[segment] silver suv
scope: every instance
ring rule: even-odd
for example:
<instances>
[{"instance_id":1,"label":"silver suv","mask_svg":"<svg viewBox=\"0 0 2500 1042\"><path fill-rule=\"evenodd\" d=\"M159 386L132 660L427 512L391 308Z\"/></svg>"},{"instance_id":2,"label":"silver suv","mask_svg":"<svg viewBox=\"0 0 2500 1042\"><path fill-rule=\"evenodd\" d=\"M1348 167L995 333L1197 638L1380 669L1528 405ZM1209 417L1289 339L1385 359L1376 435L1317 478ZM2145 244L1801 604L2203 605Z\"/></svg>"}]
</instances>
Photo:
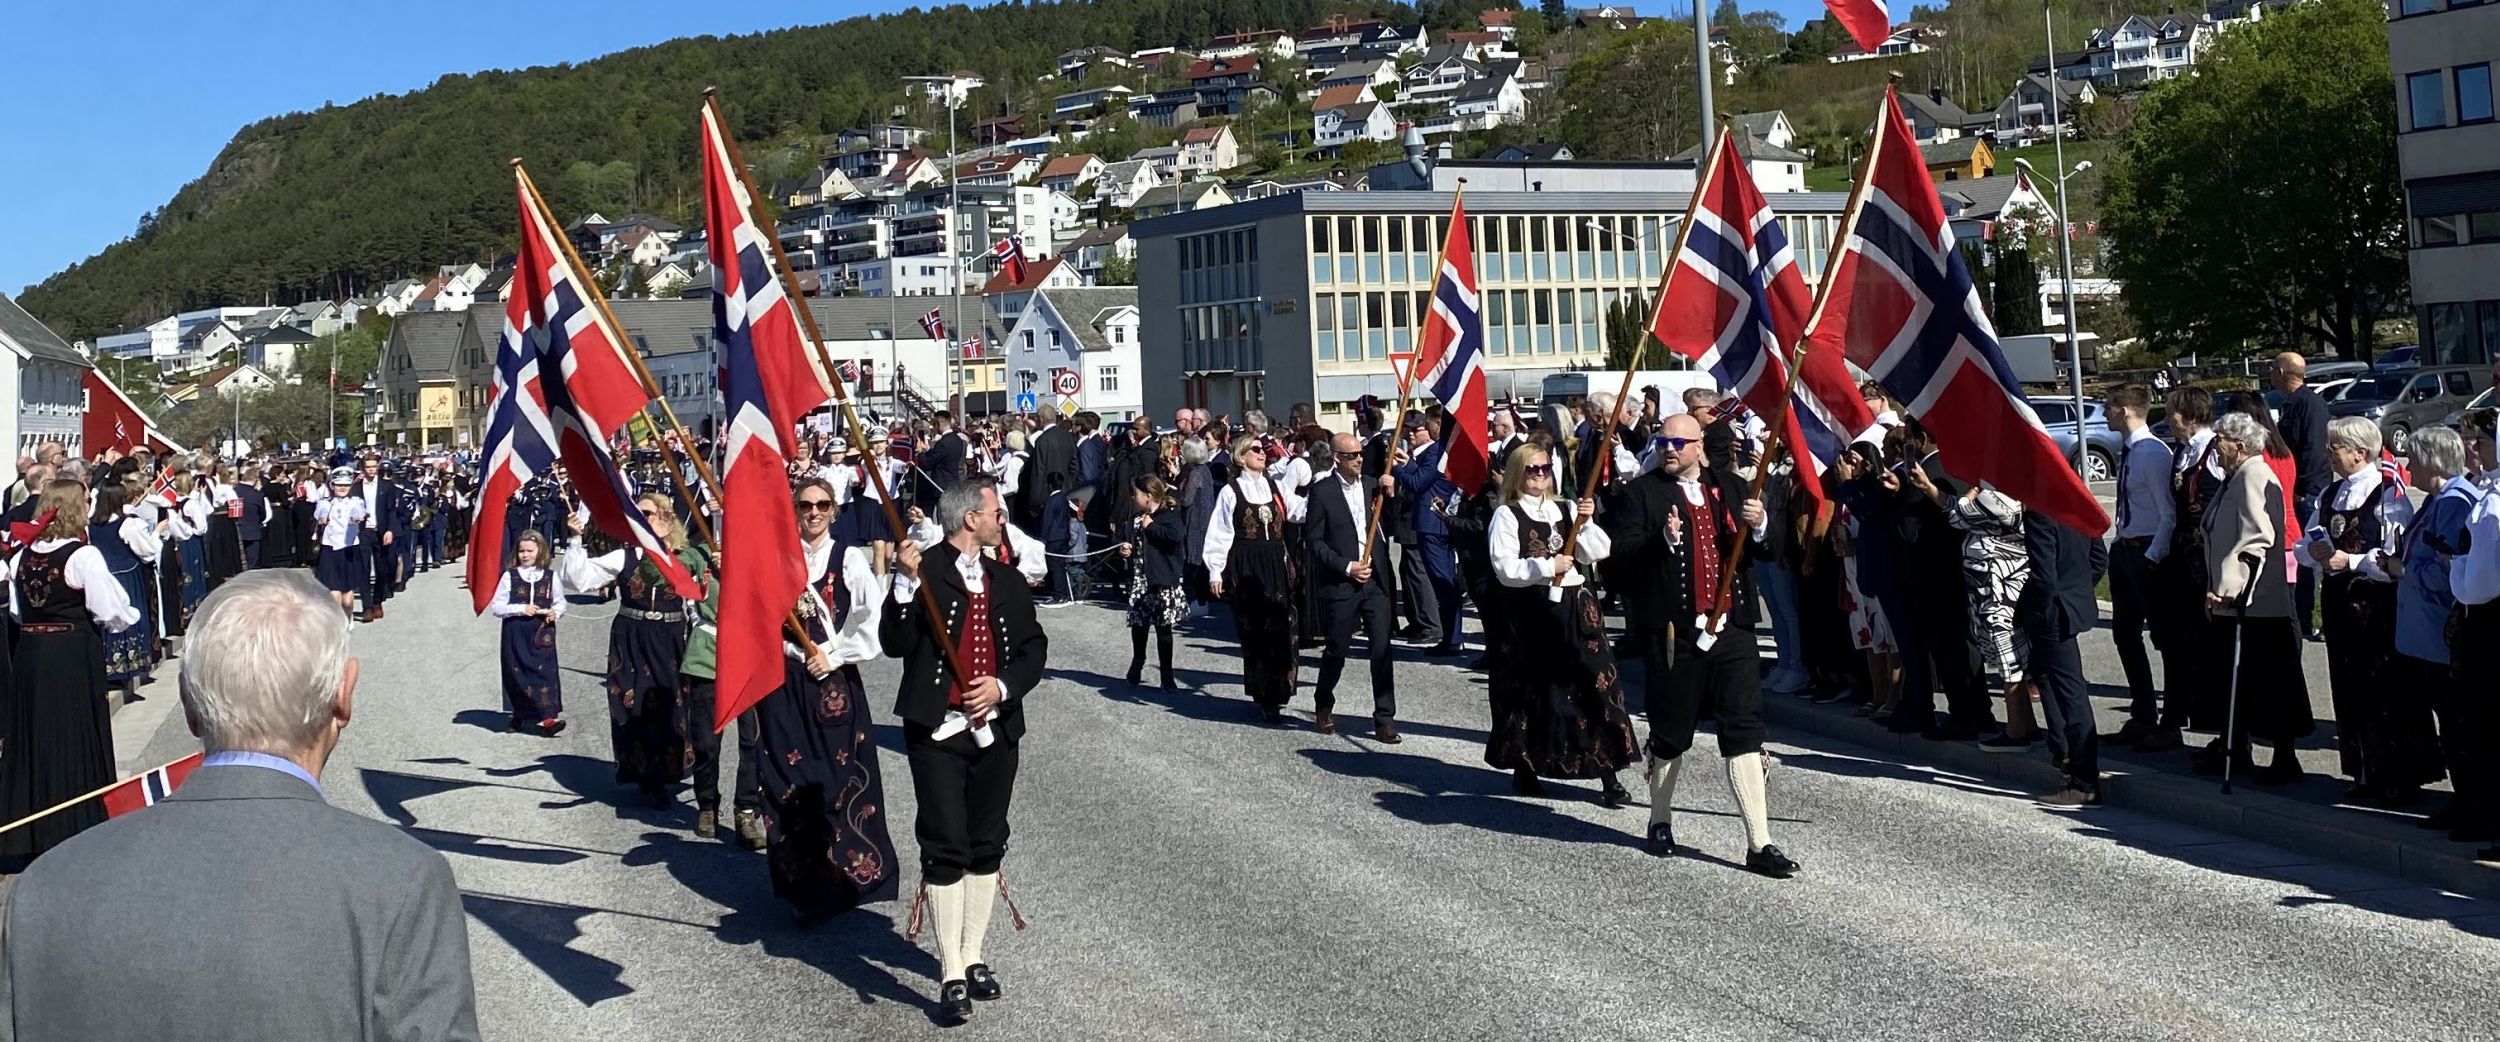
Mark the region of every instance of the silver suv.
<instances>
[{"instance_id":1,"label":"silver suv","mask_svg":"<svg viewBox=\"0 0 2500 1042\"><path fill-rule=\"evenodd\" d=\"M2412 431L2436 425L2461 407L2482 389L2484 367L2472 365L2445 365L2419 368L2413 371L2401 390L2389 401L2378 419L2383 437L2389 450L2398 455L2406 455Z\"/></svg>"}]
</instances>

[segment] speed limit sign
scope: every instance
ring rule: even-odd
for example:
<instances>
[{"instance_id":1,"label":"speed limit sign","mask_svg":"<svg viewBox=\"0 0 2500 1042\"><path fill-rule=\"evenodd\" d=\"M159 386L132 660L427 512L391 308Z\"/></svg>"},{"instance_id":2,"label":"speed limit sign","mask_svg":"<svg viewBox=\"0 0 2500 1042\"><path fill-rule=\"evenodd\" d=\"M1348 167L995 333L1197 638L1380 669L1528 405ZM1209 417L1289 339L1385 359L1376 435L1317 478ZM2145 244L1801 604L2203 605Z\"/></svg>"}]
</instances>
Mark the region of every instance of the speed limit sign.
<instances>
[{"instance_id":1,"label":"speed limit sign","mask_svg":"<svg viewBox=\"0 0 2500 1042\"><path fill-rule=\"evenodd\" d=\"M1081 383L1079 373L1073 369L1062 368L1054 371L1052 379L1054 391L1062 397L1073 398L1079 394Z\"/></svg>"}]
</instances>

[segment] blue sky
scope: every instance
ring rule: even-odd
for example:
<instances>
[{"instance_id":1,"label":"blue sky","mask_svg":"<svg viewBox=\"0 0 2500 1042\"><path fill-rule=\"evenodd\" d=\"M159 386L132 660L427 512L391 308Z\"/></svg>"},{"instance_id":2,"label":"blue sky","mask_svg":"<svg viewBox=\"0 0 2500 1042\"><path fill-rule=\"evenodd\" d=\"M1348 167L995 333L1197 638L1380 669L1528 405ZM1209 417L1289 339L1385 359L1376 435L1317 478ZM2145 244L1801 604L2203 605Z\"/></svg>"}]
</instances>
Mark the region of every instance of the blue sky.
<instances>
[{"instance_id":1,"label":"blue sky","mask_svg":"<svg viewBox=\"0 0 2500 1042\"><path fill-rule=\"evenodd\" d=\"M537 0L443 7L280 0L77 0L16 4L6 20L13 45L0 70L0 141L6 141L13 161L0 164L0 195L11 209L0 243L0 291L15 292L129 234L139 217L199 175L240 126L270 115L420 88L447 73L577 61L688 35L745 33L910 6L886 0L836 0L811 4L689 3L682 0ZM1758 0L1796 22L1821 10L1818 0ZM1687 3L1649 5L1689 10Z\"/></svg>"}]
</instances>

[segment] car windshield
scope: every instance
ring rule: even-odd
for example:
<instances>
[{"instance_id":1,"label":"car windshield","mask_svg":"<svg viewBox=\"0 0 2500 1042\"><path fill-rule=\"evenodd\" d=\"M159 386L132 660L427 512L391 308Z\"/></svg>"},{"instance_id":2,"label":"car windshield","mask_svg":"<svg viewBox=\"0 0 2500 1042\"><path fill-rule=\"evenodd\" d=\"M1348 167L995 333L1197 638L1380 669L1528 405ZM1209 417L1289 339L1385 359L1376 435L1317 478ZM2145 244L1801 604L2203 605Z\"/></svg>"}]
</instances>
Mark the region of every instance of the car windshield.
<instances>
[{"instance_id":1,"label":"car windshield","mask_svg":"<svg viewBox=\"0 0 2500 1042\"><path fill-rule=\"evenodd\" d=\"M2406 375L2395 375L2356 380L2344 397L2352 399L2391 400L2399 395L2411 377Z\"/></svg>"}]
</instances>

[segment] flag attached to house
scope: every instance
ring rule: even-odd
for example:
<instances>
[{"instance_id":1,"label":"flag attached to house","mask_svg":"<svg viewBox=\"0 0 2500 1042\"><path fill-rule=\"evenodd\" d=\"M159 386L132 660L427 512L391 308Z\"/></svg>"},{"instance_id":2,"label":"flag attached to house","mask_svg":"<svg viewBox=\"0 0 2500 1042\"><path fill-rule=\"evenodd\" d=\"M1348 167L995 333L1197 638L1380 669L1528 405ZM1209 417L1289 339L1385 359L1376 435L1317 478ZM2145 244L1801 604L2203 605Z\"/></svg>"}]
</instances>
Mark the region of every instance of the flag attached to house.
<instances>
[{"instance_id":1,"label":"flag attached to house","mask_svg":"<svg viewBox=\"0 0 2500 1042\"><path fill-rule=\"evenodd\" d=\"M1876 54L1892 34L1888 0L1825 0L1826 7L1858 46L1869 55Z\"/></svg>"},{"instance_id":2,"label":"flag attached to house","mask_svg":"<svg viewBox=\"0 0 2500 1042\"><path fill-rule=\"evenodd\" d=\"M1443 406L1455 430L1448 435L1443 472L1463 492L1482 488L1490 466L1489 399L1483 367L1484 335L1472 257L1472 246L1462 202L1455 200L1432 297L1412 368Z\"/></svg>"},{"instance_id":3,"label":"flag attached to house","mask_svg":"<svg viewBox=\"0 0 2500 1042\"><path fill-rule=\"evenodd\" d=\"M919 323L931 339L941 341L946 340L946 326L940 309L933 308L919 319Z\"/></svg>"},{"instance_id":4,"label":"flag attached to house","mask_svg":"<svg viewBox=\"0 0 2500 1042\"><path fill-rule=\"evenodd\" d=\"M1887 388L1934 435L1945 468L1962 481L1982 482L2085 534L2097 536L2108 528L2107 516L2029 407L1976 293L1941 204L1896 97L1888 89L1882 122L1865 168L1862 204L1846 239L1835 252L1831 289L1809 335L1809 353L1844 348L1847 358Z\"/></svg>"},{"instance_id":5,"label":"flag attached to house","mask_svg":"<svg viewBox=\"0 0 2500 1042\"><path fill-rule=\"evenodd\" d=\"M632 491L609 446L612 434L646 409L652 401L625 352L633 349L601 317L588 276L573 269L557 237L562 233L538 206L523 171L515 167L520 219L519 250L505 297L505 320L496 353L493 396L483 445L484 479L471 532L466 571L474 612L482 614L498 588L505 564L504 517L516 490L561 460L594 526L623 543L639 547L676 592L699 600L700 587L632 503Z\"/></svg>"},{"instance_id":6,"label":"flag attached to house","mask_svg":"<svg viewBox=\"0 0 2500 1042\"><path fill-rule=\"evenodd\" d=\"M714 336L725 362L724 507L715 720L706 722L719 731L783 682L782 626L805 585L804 558L790 501L789 463L802 457L795 431L802 417L834 395L827 379L811 358L795 309L774 266L768 234L754 222L750 190L731 161L727 137L714 106L706 104L700 130L708 259L711 265ZM923 325L937 325L939 316L932 310Z\"/></svg>"},{"instance_id":7,"label":"flag attached to house","mask_svg":"<svg viewBox=\"0 0 2500 1042\"><path fill-rule=\"evenodd\" d=\"M1024 243L1020 234L1011 234L1006 238L996 241L991 248L991 257L999 262L1000 270L1006 272L1010 283L1020 285L1027 277L1024 248Z\"/></svg>"},{"instance_id":8,"label":"flag attached to house","mask_svg":"<svg viewBox=\"0 0 2500 1042\"><path fill-rule=\"evenodd\" d=\"M1722 132L1676 256L1669 265L1651 333L1671 350L1706 369L1747 408L1769 421L1783 424L1781 437L1799 459L1813 462L1798 468L1799 482L1810 496L1824 498L1819 476L1873 420L1836 350L1805 355L1793 398L1789 394L1788 361L1807 324L1813 301L1781 225L1751 178L1732 134Z\"/></svg>"},{"instance_id":9,"label":"flag attached to house","mask_svg":"<svg viewBox=\"0 0 2500 1042\"><path fill-rule=\"evenodd\" d=\"M101 798L108 818L119 817L151 806L169 797L202 762L205 752L195 752L188 756L127 779L105 792Z\"/></svg>"}]
</instances>

